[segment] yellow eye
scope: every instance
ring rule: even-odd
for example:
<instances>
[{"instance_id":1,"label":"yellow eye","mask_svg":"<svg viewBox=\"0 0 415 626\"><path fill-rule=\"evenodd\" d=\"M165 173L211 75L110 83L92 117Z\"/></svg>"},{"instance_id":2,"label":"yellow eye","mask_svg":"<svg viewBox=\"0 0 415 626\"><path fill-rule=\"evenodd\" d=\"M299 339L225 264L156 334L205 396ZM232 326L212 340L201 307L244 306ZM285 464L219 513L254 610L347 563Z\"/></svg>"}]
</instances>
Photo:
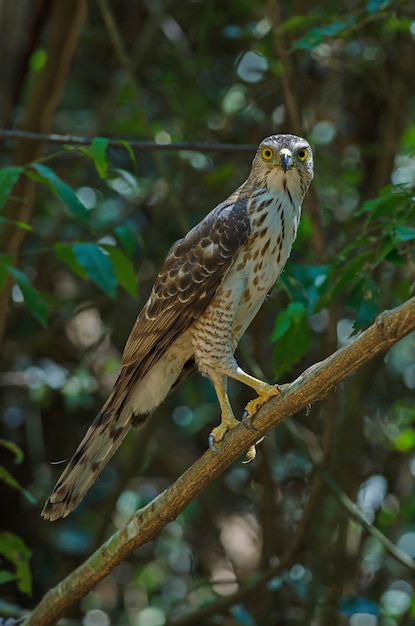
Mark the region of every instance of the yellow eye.
<instances>
[{"instance_id":1,"label":"yellow eye","mask_svg":"<svg viewBox=\"0 0 415 626\"><path fill-rule=\"evenodd\" d=\"M297 157L300 162L304 162L307 159L308 155L309 154L307 149L305 148L301 148L303 149L299 149L297 153Z\"/></svg>"},{"instance_id":2,"label":"yellow eye","mask_svg":"<svg viewBox=\"0 0 415 626\"><path fill-rule=\"evenodd\" d=\"M263 147L261 151L261 156L264 161L268 162L272 159L274 155L274 151L269 147Z\"/></svg>"}]
</instances>

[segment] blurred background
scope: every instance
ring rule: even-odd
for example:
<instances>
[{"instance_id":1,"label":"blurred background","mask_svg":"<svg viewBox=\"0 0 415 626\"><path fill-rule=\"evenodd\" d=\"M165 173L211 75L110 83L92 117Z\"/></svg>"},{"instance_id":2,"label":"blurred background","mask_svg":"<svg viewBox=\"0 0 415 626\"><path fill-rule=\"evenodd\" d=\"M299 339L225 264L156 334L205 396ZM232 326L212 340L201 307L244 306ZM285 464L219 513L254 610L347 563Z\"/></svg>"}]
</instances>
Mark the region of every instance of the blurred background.
<instances>
[{"instance_id":1,"label":"blurred background","mask_svg":"<svg viewBox=\"0 0 415 626\"><path fill-rule=\"evenodd\" d=\"M35 606L46 591L72 571L137 510L166 488L206 450L209 431L219 422L219 409L211 383L197 375L170 396L145 429L132 431L83 502L67 519L51 524L40 519L40 511L64 465L53 465L70 457L113 385L126 339L170 246L246 179L257 144L267 135L285 131L306 136L315 151L315 179L304 203L301 227L286 271L241 342L237 357L243 368L270 381L287 382L349 341L383 310L396 307L414 294L415 274L415 6L408 0L285 1L143 0L138 2L24 0L0 3L0 128L67 136L53 141L0 135L0 201L5 202L0 221L0 473L1 504L0 560L0 616L8 617ZM165 624L404 626L415 621L414 573L399 556L415 557L415 334L411 334L340 385L332 396L278 428L259 446L257 459L249 466L237 461L152 542L135 551L74 608L67 623L88 626L157 626ZM241 415L251 392L231 382L230 395L236 415ZM129 142L150 141L170 149L140 149ZM354 503L367 525L353 518L345 503ZM395 545L391 551L376 537L374 526Z\"/></svg>"}]
</instances>

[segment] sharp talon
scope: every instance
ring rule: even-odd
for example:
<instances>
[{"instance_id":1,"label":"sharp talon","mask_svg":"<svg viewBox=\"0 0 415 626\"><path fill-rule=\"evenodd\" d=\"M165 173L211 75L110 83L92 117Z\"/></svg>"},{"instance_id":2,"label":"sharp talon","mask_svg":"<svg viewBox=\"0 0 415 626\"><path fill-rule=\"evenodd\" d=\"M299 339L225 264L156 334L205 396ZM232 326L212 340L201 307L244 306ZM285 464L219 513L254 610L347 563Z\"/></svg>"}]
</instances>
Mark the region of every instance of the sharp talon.
<instances>
[{"instance_id":1,"label":"sharp talon","mask_svg":"<svg viewBox=\"0 0 415 626\"><path fill-rule=\"evenodd\" d=\"M257 430L254 426L250 424L248 420L249 420L250 416L248 411L245 409L242 416L241 421L244 427L251 432L256 432Z\"/></svg>"},{"instance_id":2,"label":"sharp talon","mask_svg":"<svg viewBox=\"0 0 415 626\"><path fill-rule=\"evenodd\" d=\"M244 415L243 413L242 420L244 426L250 430L255 432L256 428L250 427L247 423L247 416L251 418L255 415L260 408L269 400L273 397L283 394L283 388L288 385L280 385L276 384L272 386L271 385L265 390L259 393L258 397L254 398L253 400L249 401L245 408Z\"/></svg>"},{"instance_id":3,"label":"sharp talon","mask_svg":"<svg viewBox=\"0 0 415 626\"><path fill-rule=\"evenodd\" d=\"M218 449L215 445L215 442L213 433L211 433L208 438L209 448L214 452L220 454L222 454L222 451Z\"/></svg>"},{"instance_id":4,"label":"sharp talon","mask_svg":"<svg viewBox=\"0 0 415 626\"><path fill-rule=\"evenodd\" d=\"M312 404L310 403L309 402L306 406L306 417L310 415L312 408Z\"/></svg>"}]
</instances>

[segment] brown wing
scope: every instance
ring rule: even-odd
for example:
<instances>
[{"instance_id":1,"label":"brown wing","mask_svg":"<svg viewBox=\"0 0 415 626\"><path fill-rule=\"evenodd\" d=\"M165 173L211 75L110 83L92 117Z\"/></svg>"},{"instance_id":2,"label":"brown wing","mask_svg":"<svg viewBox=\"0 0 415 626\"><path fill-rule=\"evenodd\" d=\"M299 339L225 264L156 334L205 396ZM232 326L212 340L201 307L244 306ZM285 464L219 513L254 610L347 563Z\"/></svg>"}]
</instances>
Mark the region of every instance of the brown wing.
<instances>
[{"instance_id":1,"label":"brown wing","mask_svg":"<svg viewBox=\"0 0 415 626\"><path fill-rule=\"evenodd\" d=\"M134 381L140 380L151 367L156 363L166 350L204 311L210 302L239 249L248 239L250 232L250 224L245 201L239 200L232 203L231 198L218 206L210 213L182 239L173 246L155 282L149 299L138 317L129 337L123 354L122 367L125 375L127 369L130 377L134 368Z\"/></svg>"},{"instance_id":2,"label":"brown wing","mask_svg":"<svg viewBox=\"0 0 415 626\"><path fill-rule=\"evenodd\" d=\"M175 340L207 307L239 249L248 239L250 232L250 224L246 209L246 203L242 201L233 202L229 200L217 207L184 238L175 244L170 252L154 285L150 298L138 317L125 347L121 373L107 402L90 427L56 485L42 512L45 518L53 520L66 515L77 506L104 466L116 451L131 425L132 414L123 411L130 384L137 383ZM191 362L180 376L185 377L192 372Z\"/></svg>"}]
</instances>

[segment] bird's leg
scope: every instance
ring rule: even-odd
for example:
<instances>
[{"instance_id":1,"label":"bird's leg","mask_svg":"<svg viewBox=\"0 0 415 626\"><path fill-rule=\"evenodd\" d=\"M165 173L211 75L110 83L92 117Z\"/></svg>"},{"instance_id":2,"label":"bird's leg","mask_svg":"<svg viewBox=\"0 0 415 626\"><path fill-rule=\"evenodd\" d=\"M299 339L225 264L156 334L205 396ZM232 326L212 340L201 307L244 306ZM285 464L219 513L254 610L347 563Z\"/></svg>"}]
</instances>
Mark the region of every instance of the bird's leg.
<instances>
[{"instance_id":1,"label":"bird's leg","mask_svg":"<svg viewBox=\"0 0 415 626\"><path fill-rule=\"evenodd\" d=\"M231 372L227 372L228 376L233 378L254 389L258 395L258 397L250 401L246 406L244 411L243 420L245 423L248 418L252 418L263 404L273 397L281 394L281 388L277 385L271 385L246 373L238 366Z\"/></svg>"},{"instance_id":2,"label":"bird's leg","mask_svg":"<svg viewBox=\"0 0 415 626\"><path fill-rule=\"evenodd\" d=\"M242 370L234 359L228 364L225 371L227 377L231 377L252 388L257 392L258 397L250 401L245 408L242 418L242 422L247 429L255 432L256 429L249 424L248 419L254 416L261 406L267 402L272 397L282 393L278 385L271 385L246 373ZM222 420L220 425L212 430L209 439L209 445L212 450L219 452L214 443L222 440L227 431L236 426L239 422L235 418L229 400L226 389L226 377L223 375L214 377L210 374L222 411ZM256 444L249 447L247 454L247 463L251 462L256 457ZM258 444L264 438L260 438L256 443Z\"/></svg>"},{"instance_id":3,"label":"bird's leg","mask_svg":"<svg viewBox=\"0 0 415 626\"><path fill-rule=\"evenodd\" d=\"M210 434L209 439L209 447L216 452L221 452L215 445L215 444L223 439L227 431L235 427L239 422L235 417L227 393L227 381L226 376L220 375L215 377L210 376L212 382L214 386L221 409L221 421L220 425L214 428Z\"/></svg>"}]
</instances>

